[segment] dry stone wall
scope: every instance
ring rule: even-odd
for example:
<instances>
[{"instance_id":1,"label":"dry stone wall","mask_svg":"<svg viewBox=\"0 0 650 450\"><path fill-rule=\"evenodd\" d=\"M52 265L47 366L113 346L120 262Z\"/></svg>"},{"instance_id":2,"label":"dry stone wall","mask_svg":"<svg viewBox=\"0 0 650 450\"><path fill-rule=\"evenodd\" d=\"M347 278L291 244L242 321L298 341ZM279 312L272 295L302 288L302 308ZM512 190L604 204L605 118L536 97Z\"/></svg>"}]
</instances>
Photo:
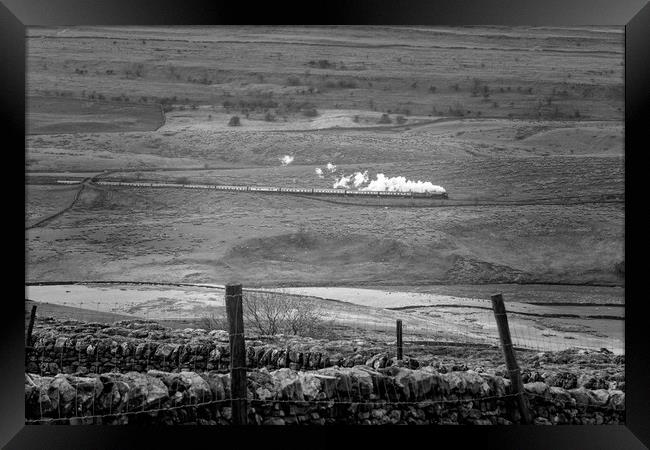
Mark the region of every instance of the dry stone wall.
<instances>
[{"instance_id":1,"label":"dry stone wall","mask_svg":"<svg viewBox=\"0 0 650 450\"><path fill-rule=\"evenodd\" d=\"M139 321L123 321L112 325L72 321L59 321L45 318L38 320L33 336L33 347L27 350L26 371L43 376L53 376L60 373L82 375L117 372L160 370L170 372L193 371L228 371L230 364L228 333L220 330L210 331L198 329L172 330L153 322ZM397 365L415 369L424 364L413 358L405 357L404 361L398 363L395 357L387 352L387 345L383 343L320 340L293 336L270 340L246 339L247 367L269 369L290 368L294 370L315 370L333 366L346 367L366 365L376 370ZM533 357L529 367L523 364L523 380L528 383L543 382L548 385L570 389L582 387L593 389L625 390L624 372L615 368L611 373L575 370L549 370L544 368L549 361L559 367L565 367L581 358L592 360L604 366L612 367L612 356L604 354L541 354ZM494 375L505 375L505 368L479 367L449 360L443 363L437 362L432 366L440 373L472 369Z\"/></svg>"},{"instance_id":2,"label":"dry stone wall","mask_svg":"<svg viewBox=\"0 0 650 450\"><path fill-rule=\"evenodd\" d=\"M286 367L272 371L261 369L248 372L248 415L250 423L260 425L277 424L471 424L478 425L519 423L520 419L509 391L509 380L472 371L441 373L430 367L415 370L396 366L375 370L365 364L349 368L331 367L299 372ZM64 374L49 377L26 373L25 382L26 419L28 423L111 424L177 424L226 425L230 423L230 375L211 371L199 373L189 371L173 372L151 370L147 372L109 373L80 376ZM625 392L617 390L575 388L568 390L534 381L525 385L536 424L620 424L624 421Z\"/></svg>"},{"instance_id":3,"label":"dry stone wall","mask_svg":"<svg viewBox=\"0 0 650 450\"><path fill-rule=\"evenodd\" d=\"M27 352L27 371L46 376L60 373L77 374L99 373L114 371L124 372L133 371L141 372L149 370L178 371L195 371L228 370L230 363L229 338L227 332L220 330L171 330L154 323L131 321L110 326L104 324L71 322L52 326L47 321L33 333L33 345ZM342 361L329 359L329 354L321 348L300 344L282 348L259 340L247 340L247 365L252 368L263 367L275 368L312 369L323 368ZM361 360L348 357L346 364L351 365Z\"/></svg>"}]
</instances>

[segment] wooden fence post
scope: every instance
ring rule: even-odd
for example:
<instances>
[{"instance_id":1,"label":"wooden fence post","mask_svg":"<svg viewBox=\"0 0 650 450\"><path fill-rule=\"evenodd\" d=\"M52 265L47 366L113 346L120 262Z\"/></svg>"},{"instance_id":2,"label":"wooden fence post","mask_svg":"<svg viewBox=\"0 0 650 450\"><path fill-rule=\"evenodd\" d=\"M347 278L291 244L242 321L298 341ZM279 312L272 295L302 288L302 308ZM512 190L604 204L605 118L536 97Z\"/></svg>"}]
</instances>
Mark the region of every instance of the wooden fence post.
<instances>
[{"instance_id":1,"label":"wooden fence post","mask_svg":"<svg viewBox=\"0 0 650 450\"><path fill-rule=\"evenodd\" d=\"M517 363L512 343L506 312L502 294L496 294L491 296L493 310L506 363L506 365L511 383L511 388L513 393L517 394L517 401L519 410L522 418L522 422L529 425L532 421L527 399L525 394L520 370Z\"/></svg>"},{"instance_id":2,"label":"wooden fence post","mask_svg":"<svg viewBox=\"0 0 650 450\"><path fill-rule=\"evenodd\" d=\"M25 344L26 349L30 347L31 347L32 341L32 335L35 318L37 306L33 304L31 311L30 320L28 326Z\"/></svg>"},{"instance_id":3,"label":"wooden fence post","mask_svg":"<svg viewBox=\"0 0 650 450\"><path fill-rule=\"evenodd\" d=\"M243 310L242 297L242 284L226 284L225 298L228 322L229 324L229 336L231 360L231 389L232 425L247 425L247 388L246 365L246 354L244 338Z\"/></svg>"},{"instance_id":4,"label":"wooden fence post","mask_svg":"<svg viewBox=\"0 0 650 450\"><path fill-rule=\"evenodd\" d=\"M402 320L398 319L397 319L396 323L397 343L397 360L402 360L403 358L403 351L402 330Z\"/></svg>"}]
</instances>

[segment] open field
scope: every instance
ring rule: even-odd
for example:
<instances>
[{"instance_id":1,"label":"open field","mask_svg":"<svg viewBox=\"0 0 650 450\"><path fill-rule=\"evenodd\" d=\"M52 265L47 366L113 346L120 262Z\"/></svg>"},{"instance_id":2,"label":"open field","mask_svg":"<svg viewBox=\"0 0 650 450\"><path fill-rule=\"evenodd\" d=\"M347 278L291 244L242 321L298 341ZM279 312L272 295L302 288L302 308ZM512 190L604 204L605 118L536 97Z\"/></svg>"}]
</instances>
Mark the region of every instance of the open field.
<instances>
[{"instance_id":1,"label":"open field","mask_svg":"<svg viewBox=\"0 0 650 450\"><path fill-rule=\"evenodd\" d=\"M609 157L575 158L571 157L537 158L512 157L488 159L443 159L430 163L400 162L339 165L337 170L347 173L366 170L371 166L372 173L398 173L410 179L434 179L447 189L451 199L476 199L502 201L532 198L557 199L569 197L586 197L611 194L623 196L623 158ZM230 184L299 187L331 188L334 174L321 179L315 176L313 165L292 165L287 167L220 169L211 170L115 172L101 178L109 180L129 179L145 181L174 182L184 181L207 184Z\"/></svg>"},{"instance_id":2,"label":"open field","mask_svg":"<svg viewBox=\"0 0 650 450\"><path fill-rule=\"evenodd\" d=\"M316 199L258 194L175 190L144 189L140 190L92 188L83 191L75 207L46 226L28 231L27 254L27 276L29 281L71 279L77 280L126 279L131 280L211 282L237 278L248 285L291 284L316 285L470 283L503 282L556 282L620 284L623 255L623 204L472 208L364 208L326 203Z\"/></svg>"},{"instance_id":3,"label":"open field","mask_svg":"<svg viewBox=\"0 0 650 450\"><path fill-rule=\"evenodd\" d=\"M78 133L143 131L155 130L163 124L164 118L159 105L123 104L115 102L100 102L92 100L60 97L56 98L28 96L27 112L29 119L26 132L28 135L41 134L49 135L56 134L74 134Z\"/></svg>"},{"instance_id":4,"label":"open field","mask_svg":"<svg viewBox=\"0 0 650 450\"><path fill-rule=\"evenodd\" d=\"M220 104L226 99L236 103L241 99L258 99L308 101L323 109L359 109L410 113L416 115L429 115L434 109L446 115L458 103L462 114L506 117L510 114L537 118L539 114L574 115L577 99L581 117L606 118L618 115L622 106L623 38L622 28L580 29L509 27L411 28L389 27L290 28L262 27L179 27L174 31L152 27L76 27L51 29L29 28L29 83L31 91L41 93L55 91L107 97L124 96L132 99L169 97L187 105ZM553 95L550 105L541 95Z\"/></svg>"},{"instance_id":5,"label":"open field","mask_svg":"<svg viewBox=\"0 0 650 450\"><path fill-rule=\"evenodd\" d=\"M301 301L315 302L319 309L321 318L339 329L338 333L353 339L393 340L395 318L404 320L407 339L414 342L435 340L446 342L496 344L498 340L496 326L489 302L484 298L467 298L400 292L389 293L364 289L319 288L284 288L279 295L299 297ZM125 317L150 319L170 323L183 323L182 327L204 327L202 317L224 317L223 288L188 286L179 287L87 284L83 285L28 286L26 296L44 307L44 314L60 313L54 306L63 307L72 319L107 316L104 320L110 320L113 314L118 321ZM606 348L617 353L623 353L623 307L579 307L549 305L541 306L508 301L510 327L515 345L530 349L554 351L575 347L594 349Z\"/></svg>"},{"instance_id":6,"label":"open field","mask_svg":"<svg viewBox=\"0 0 650 450\"><path fill-rule=\"evenodd\" d=\"M29 136L29 170L161 167L212 164L277 165L277 156L296 152L296 163L323 164L332 160L342 164L409 160L424 162L446 155L457 156L622 154L623 33L621 29L568 29L475 27L457 28L379 28L375 27L288 29L256 27L183 27L170 34L168 29L119 27L29 28L28 95L37 97L44 110L49 97L52 111L59 105L61 122L71 112L60 105L74 101L112 103L116 111L138 101L144 111L152 105L164 104L166 123L158 132L139 132L126 126L122 133L88 133L84 135ZM243 125L235 130L225 124L232 115L239 115ZM389 113L390 124L377 124L382 113ZM38 124L38 116L27 119Z\"/></svg>"},{"instance_id":7,"label":"open field","mask_svg":"<svg viewBox=\"0 0 650 450\"><path fill-rule=\"evenodd\" d=\"M624 287L611 287L568 285L494 284L466 285L458 284L456 285L402 286L382 286L381 289L389 292L397 290L405 292L413 292L450 295L459 297L482 298L488 298L495 293L502 293L508 301L520 302L540 305L547 304L585 305L603 306L624 305Z\"/></svg>"},{"instance_id":8,"label":"open field","mask_svg":"<svg viewBox=\"0 0 650 450\"><path fill-rule=\"evenodd\" d=\"M67 186L63 185L55 186L40 186L31 184L26 187L26 195L29 199L26 203L26 215L25 219L27 224L34 222L42 218L53 214L68 206L74 197L79 188L78 186Z\"/></svg>"},{"instance_id":9,"label":"open field","mask_svg":"<svg viewBox=\"0 0 650 450\"><path fill-rule=\"evenodd\" d=\"M450 201L444 206L408 200L368 199L361 202L341 199L174 189L134 189L86 184L70 210L26 232L26 281L138 281L223 284L235 280L247 287L288 290L303 300L317 303L342 339L393 340L395 318L403 318L408 340L495 344L496 330L488 299L495 292L505 293L514 343L524 348L557 351L574 346L623 352L624 265L623 30L618 28L386 27L313 28L253 27L202 28L78 27L28 29L27 226L68 206L79 187L53 185L59 179L135 180L161 182L331 188L337 177L359 171L431 182L448 190ZM154 318L177 327L197 327L202 315L223 310L223 292L214 287L30 286L27 294L54 317L112 320L125 317ZM314 169L334 163L338 170L319 179ZM294 156L293 164L281 165L283 155ZM232 116L239 116L240 126L229 126ZM480 203L459 206L452 201Z\"/></svg>"}]
</instances>

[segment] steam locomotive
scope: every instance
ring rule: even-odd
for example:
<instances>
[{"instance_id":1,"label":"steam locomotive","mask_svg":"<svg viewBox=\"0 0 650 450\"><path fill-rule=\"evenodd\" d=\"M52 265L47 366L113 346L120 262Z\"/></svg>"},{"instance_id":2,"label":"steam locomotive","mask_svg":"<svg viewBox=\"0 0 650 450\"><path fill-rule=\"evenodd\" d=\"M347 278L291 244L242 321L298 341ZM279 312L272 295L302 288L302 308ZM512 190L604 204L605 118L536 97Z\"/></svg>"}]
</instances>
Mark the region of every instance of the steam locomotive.
<instances>
[{"instance_id":1,"label":"steam locomotive","mask_svg":"<svg viewBox=\"0 0 650 450\"><path fill-rule=\"evenodd\" d=\"M96 181L97 185L116 186L141 187L155 188L178 187L189 189L206 189L226 191L258 192L269 193L286 193L312 195L360 196L367 197L391 197L414 198L448 199L448 194L445 192L409 192L387 191L367 191L343 189L333 189L311 188L254 186L228 185L208 185L165 183L137 182L107 181Z\"/></svg>"}]
</instances>

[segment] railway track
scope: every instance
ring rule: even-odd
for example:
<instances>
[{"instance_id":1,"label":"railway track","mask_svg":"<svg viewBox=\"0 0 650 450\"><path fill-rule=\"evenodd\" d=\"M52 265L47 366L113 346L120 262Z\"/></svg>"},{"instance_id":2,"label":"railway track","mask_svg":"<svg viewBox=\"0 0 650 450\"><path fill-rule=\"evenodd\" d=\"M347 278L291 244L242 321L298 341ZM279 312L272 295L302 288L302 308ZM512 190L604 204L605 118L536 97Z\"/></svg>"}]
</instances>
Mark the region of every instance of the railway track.
<instances>
[{"instance_id":1,"label":"railway track","mask_svg":"<svg viewBox=\"0 0 650 450\"><path fill-rule=\"evenodd\" d=\"M506 206L535 206L539 205L560 206L574 206L592 204L623 204L625 200L623 194L610 194L590 196L536 197L518 200L499 200L489 199L479 200L449 199L445 193L390 192L386 191L363 191L339 189L294 188L213 184L209 185L195 184L108 181L98 181L91 178L90 183L97 186L137 188L213 190L235 192L287 194L295 196L334 204L375 207L385 207L387 204L353 203L342 199L365 199L374 198L387 199L387 198L428 200L427 202L409 203L392 203L390 207L407 207L411 208L426 207L483 207ZM58 180L59 184L76 184L78 181Z\"/></svg>"},{"instance_id":2,"label":"railway track","mask_svg":"<svg viewBox=\"0 0 650 450\"><path fill-rule=\"evenodd\" d=\"M623 194L617 194L588 197L569 196L565 197L541 197L518 200L465 200L449 199L446 193L391 192L387 191L364 191L341 189L296 188L215 184L208 185L194 184L107 181L98 180L105 173L101 173L79 180L57 180L57 184L70 185L80 185L69 205L62 209L25 227L26 231L43 225L57 218L74 207L85 187L101 188L106 187L189 189L198 190L212 190L233 192L287 194L333 204L368 207L393 207L420 208L443 207L483 207L506 206L575 206L591 204L624 204L624 198ZM370 198L393 198L407 200L412 199L429 200L425 203L393 203L389 205L378 203L353 203L342 199L368 199Z\"/></svg>"},{"instance_id":3,"label":"railway track","mask_svg":"<svg viewBox=\"0 0 650 450\"><path fill-rule=\"evenodd\" d=\"M259 186L233 185L212 184L208 185L202 184L154 183L150 182L98 181L94 180L93 184L103 186L143 188L169 188L203 190L215 190L237 192L266 193L273 193L321 196L319 195L333 196L407 198L446 199L447 195L446 192L411 192L389 191L370 191L339 189L303 188ZM57 184L76 184L79 182L72 180L58 180Z\"/></svg>"}]
</instances>

